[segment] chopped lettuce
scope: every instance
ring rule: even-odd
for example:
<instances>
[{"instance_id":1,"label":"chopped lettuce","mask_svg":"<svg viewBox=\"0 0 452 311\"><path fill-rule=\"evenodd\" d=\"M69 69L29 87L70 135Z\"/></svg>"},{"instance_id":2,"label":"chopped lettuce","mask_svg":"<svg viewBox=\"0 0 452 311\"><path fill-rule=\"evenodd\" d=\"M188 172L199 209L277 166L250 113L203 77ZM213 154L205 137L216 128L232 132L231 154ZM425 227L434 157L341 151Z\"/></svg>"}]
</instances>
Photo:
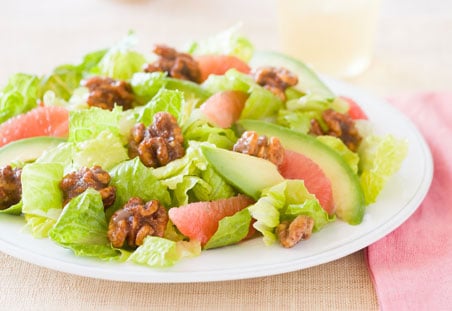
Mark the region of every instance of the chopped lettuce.
<instances>
[{"instance_id":1,"label":"chopped lettuce","mask_svg":"<svg viewBox=\"0 0 452 311\"><path fill-rule=\"evenodd\" d=\"M379 194L384 187L389 177L396 173L399 169L408 151L408 145L406 141L398 139L391 135L380 136L374 135L369 135L364 138L358 149L358 153L360 157L359 167L360 175L360 180L364 193L366 204L374 203Z\"/></svg>"},{"instance_id":2,"label":"chopped lettuce","mask_svg":"<svg viewBox=\"0 0 452 311\"><path fill-rule=\"evenodd\" d=\"M73 163L75 168L86 167L92 167L96 165L100 166L105 170L109 170L121 162L129 159L126 148L124 147L120 138L107 131L103 131L96 138L83 141L75 145L73 157ZM102 150L102 152L98 151Z\"/></svg>"},{"instance_id":3,"label":"chopped lettuce","mask_svg":"<svg viewBox=\"0 0 452 311\"><path fill-rule=\"evenodd\" d=\"M81 81L83 76L82 71L76 66L67 64L69 65L62 65L54 69L53 73L42 78L41 83L40 91L43 95L47 92L52 91L56 97L60 98L64 100L69 100L74 90L79 87Z\"/></svg>"},{"instance_id":4,"label":"chopped lettuce","mask_svg":"<svg viewBox=\"0 0 452 311\"><path fill-rule=\"evenodd\" d=\"M192 110L186 108L187 103L184 99L184 95L181 91L175 90L160 89L160 90L142 109L137 118L137 121L143 123L148 127L153 121L153 117L157 112L164 111L169 113L177 119L178 124L182 124L185 118L189 116Z\"/></svg>"},{"instance_id":5,"label":"chopped lettuce","mask_svg":"<svg viewBox=\"0 0 452 311\"><path fill-rule=\"evenodd\" d=\"M210 75L203 85L208 91L215 93L220 91L233 90L245 92L250 95L245 103L245 106L241 114L241 118L246 119L263 119L274 118L279 110L283 107L283 102L274 94L256 83L253 78L234 69L230 69L223 75Z\"/></svg>"},{"instance_id":6,"label":"chopped lettuce","mask_svg":"<svg viewBox=\"0 0 452 311\"><path fill-rule=\"evenodd\" d=\"M45 237L47 232L60 215L63 207L63 195L61 190L59 184L63 176L64 169L62 165L57 163L34 163L24 166L21 177L22 185L22 211L26 216L27 226L35 237Z\"/></svg>"},{"instance_id":7,"label":"chopped lettuce","mask_svg":"<svg viewBox=\"0 0 452 311\"><path fill-rule=\"evenodd\" d=\"M168 267L173 265L181 259L185 257L194 257L199 255L201 251L201 247L199 242L173 241L163 238L153 236L149 236L144 239L144 243L132 253L128 260L138 264L146 265L152 267Z\"/></svg>"},{"instance_id":8,"label":"chopped lettuce","mask_svg":"<svg viewBox=\"0 0 452 311\"><path fill-rule=\"evenodd\" d=\"M248 209L244 209L231 216L226 217L220 220L218 228L214 235L210 238L208 242L204 247L204 249L216 248L234 244L239 242L245 238L249 232L251 219L251 215Z\"/></svg>"},{"instance_id":9,"label":"chopped lettuce","mask_svg":"<svg viewBox=\"0 0 452 311\"><path fill-rule=\"evenodd\" d=\"M207 142L215 145L219 148L227 149L231 149L238 139L235 133L232 129L225 129L215 126L211 124L206 120L202 119L196 119L189 122L187 122L187 126L183 129L183 135L186 140L191 140L203 142Z\"/></svg>"},{"instance_id":10,"label":"chopped lettuce","mask_svg":"<svg viewBox=\"0 0 452 311\"><path fill-rule=\"evenodd\" d=\"M97 257L104 260L119 257L122 253L112 247L107 237L107 223L104 211L104 206L99 192L89 187L85 192L71 200L65 207L61 215L55 224L50 230L48 234L53 241L62 246L71 249L76 255Z\"/></svg>"},{"instance_id":11,"label":"chopped lettuce","mask_svg":"<svg viewBox=\"0 0 452 311\"><path fill-rule=\"evenodd\" d=\"M17 115L28 111L37 106L37 102L39 90L39 80L36 76L20 73L11 76L6 85L0 92L0 123L4 122L10 118Z\"/></svg>"},{"instance_id":12,"label":"chopped lettuce","mask_svg":"<svg viewBox=\"0 0 452 311\"><path fill-rule=\"evenodd\" d=\"M240 25L233 27L204 40L192 43L188 50L189 53L198 55L213 54L219 54L236 56L246 62L247 62L253 57L254 48L251 42L245 37L240 35L239 32Z\"/></svg>"},{"instance_id":13,"label":"chopped lettuce","mask_svg":"<svg viewBox=\"0 0 452 311\"><path fill-rule=\"evenodd\" d=\"M107 130L112 133L121 137L127 137L130 128L126 129L122 128L122 122L124 115L121 107L116 107L111 111L95 107L88 109L78 110L70 112L69 121L69 134L68 141L75 142L80 142L89 139L96 138L102 132Z\"/></svg>"},{"instance_id":14,"label":"chopped lettuce","mask_svg":"<svg viewBox=\"0 0 452 311\"><path fill-rule=\"evenodd\" d=\"M251 215L256 221L253 225L255 229L263 234L263 239L265 244L270 245L276 241L275 230L282 220L292 220L299 215L305 215L313 218L315 231L319 230L326 224L335 220L329 216L327 212L323 210L315 196L308 192L302 180L287 180L269 188L263 190L261 197L256 203L248 208Z\"/></svg>"},{"instance_id":15,"label":"chopped lettuce","mask_svg":"<svg viewBox=\"0 0 452 311\"><path fill-rule=\"evenodd\" d=\"M167 82L166 78L167 74L164 72L151 72L153 73L138 72L133 75L130 82L134 94L138 103L142 105L148 102L158 93L160 89L164 88Z\"/></svg>"},{"instance_id":16,"label":"chopped lettuce","mask_svg":"<svg viewBox=\"0 0 452 311\"><path fill-rule=\"evenodd\" d=\"M63 195L61 190L59 184L63 177L63 165L56 163L33 163L24 166L21 177L22 185L22 197L23 205L22 209L23 213L35 215L49 218L57 220L61 212L63 200Z\"/></svg>"},{"instance_id":17,"label":"chopped lettuce","mask_svg":"<svg viewBox=\"0 0 452 311\"><path fill-rule=\"evenodd\" d=\"M92 68L91 72L98 75L112 77L110 78L121 80L127 80L131 79L134 73L142 71L142 68L146 61L145 57L140 53L132 49L135 44L136 39L134 35L131 34L108 50L96 66Z\"/></svg>"},{"instance_id":18,"label":"chopped lettuce","mask_svg":"<svg viewBox=\"0 0 452 311\"><path fill-rule=\"evenodd\" d=\"M22 211L22 200L17 203L5 209L1 210L0 209L0 214L4 214L15 215L20 215Z\"/></svg>"},{"instance_id":19,"label":"chopped lettuce","mask_svg":"<svg viewBox=\"0 0 452 311\"><path fill-rule=\"evenodd\" d=\"M165 166L155 169L154 173L157 178L173 192L173 205L176 206L184 205L196 200L201 200L201 198L205 201L213 200L233 196L235 192L232 187L221 178L209 165L202 153L200 147L203 144L209 144L190 141L184 157L171 162Z\"/></svg>"},{"instance_id":20,"label":"chopped lettuce","mask_svg":"<svg viewBox=\"0 0 452 311\"><path fill-rule=\"evenodd\" d=\"M113 168L110 172L111 180L110 184L116 188L116 199L114 204L108 211L110 215L116 210L121 207L132 197L139 197L144 200L147 201L154 199L158 200L165 206L169 206L171 201L169 193L166 186L155 177L153 173L153 169L143 165L138 157L134 158L134 159L122 162Z\"/></svg>"}]
</instances>

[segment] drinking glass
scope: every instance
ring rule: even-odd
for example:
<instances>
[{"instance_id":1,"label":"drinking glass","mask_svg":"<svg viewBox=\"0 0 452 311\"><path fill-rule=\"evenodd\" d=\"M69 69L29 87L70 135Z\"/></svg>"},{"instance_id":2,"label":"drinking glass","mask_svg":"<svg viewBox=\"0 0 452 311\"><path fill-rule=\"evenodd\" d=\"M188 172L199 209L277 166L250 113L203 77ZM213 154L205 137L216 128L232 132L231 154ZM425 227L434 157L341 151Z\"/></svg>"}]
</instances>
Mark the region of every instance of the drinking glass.
<instances>
[{"instance_id":1,"label":"drinking glass","mask_svg":"<svg viewBox=\"0 0 452 311\"><path fill-rule=\"evenodd\" d=\"M372 58L379 10L380 0L278 0L278 16L279 32L283 51L288 54L307 63L320 72L337 77L351 77L361 74L369 65Z\"/></svg>"}]
</instances>

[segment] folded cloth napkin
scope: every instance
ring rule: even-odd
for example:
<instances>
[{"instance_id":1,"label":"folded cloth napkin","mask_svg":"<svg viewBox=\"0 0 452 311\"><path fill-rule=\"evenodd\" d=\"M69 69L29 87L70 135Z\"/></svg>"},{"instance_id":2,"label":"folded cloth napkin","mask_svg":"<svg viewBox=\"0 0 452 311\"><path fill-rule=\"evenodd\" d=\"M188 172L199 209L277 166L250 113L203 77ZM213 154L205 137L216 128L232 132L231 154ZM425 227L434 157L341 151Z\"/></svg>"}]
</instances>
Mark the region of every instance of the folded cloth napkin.
<instances>
[{"instance_id":1,"label":"folded cloth napkin","mask_svg":"<svg viewBox=\"0 0 452 311\"><path fill-rule=\"evenodd\" d=\"M431 187L425 199L413 215L397 229L382 239L369 246L366 251L368 265L372 278L381 310L452 310L452 94L423 93L421 94L400 96L388 99L391 103L405 113L417 126L426 140L431 150L434 163L434 173Z\"/></svg>"}]
</instances>

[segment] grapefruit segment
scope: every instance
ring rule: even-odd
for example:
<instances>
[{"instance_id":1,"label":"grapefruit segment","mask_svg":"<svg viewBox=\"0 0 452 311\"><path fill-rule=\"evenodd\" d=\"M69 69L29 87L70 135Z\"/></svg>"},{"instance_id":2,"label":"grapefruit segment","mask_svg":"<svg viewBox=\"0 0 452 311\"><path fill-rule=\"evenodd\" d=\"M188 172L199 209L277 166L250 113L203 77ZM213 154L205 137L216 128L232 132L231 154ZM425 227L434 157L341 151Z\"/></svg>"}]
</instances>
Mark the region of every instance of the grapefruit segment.
<instances>
[{"instance_id":1,"label":"grapefruit segment","mask_svg":"<svg viewBox=\"0 0 452 311\"><path fill-rule=\"evenodd\" d=\"M352 99L344 96L340 96L340 99L344 100L348 105L349 107L348 114L352 119L357 120L361 119L363 120L367 120L368 118L366 114L358 104Z\"/></svg>"},{"instance_id":2,"label":"grapefruit segment","mask_svg":"<svg viewBox=\"0 0 452 311\"><path fill-rule=\"evenodd\" d=\"M219 221L225 217L230 216L254 203L252 199L244 195L240 195L230 198L207 202L197 202L178 207L174 207L168 210L169 217L173 223L181 233L190 238L190 240L198 240L204 246L215 233L218 229Z\"/></svg>"},{"instance_id":3,"label":"grapefruit segment","mask_svg":"<svg viewBox=\"0 0 452 311\"><path fill-rule=\"evenodd\" d=\"M41 136L68 137L68 128L69 114L68 110L62 107L54 106L44 106L35 108L25 113L12 118L0 125L0 146L6 145L10 142L25 138Z\"/></svg>"},{"instance_id":4,"label":"grapefruit segment","mask_svg":"<svg viewBox=\"0 0 452 311\"><path fill-rule=\"evenodd\" d=\"M323 209L330 215L334 214L335 208L332 190L331 183L322 170L315 162L303 155L294 151L286 150L284 160L282 164L277 167L282 176L287 179L299 179L303 180L307 189L310 193L315 195Z\"/></svg>"},{"instance_id":5,"label":"grapefruit segment","mask_svg":"<svg viewBox=\"0 0 452 311\"><path fill-rule=\"evenodd\" d=\"M249 67L247 63L236 57L231 55L202 55L195 58L199 65L201 73L201 81L205 81L210 74L221 75L225 73L230 69L235 69L241 72L246 74L250 73L251 68Z\"/></svg>"},{"instance_id":6,"label":"grapefruit segment","mask_svg":"<svg viewBox=\"0 0 452 311\"><path fill-rule=\"evenodd\" d=\"M201 105L200 109L209 120L216 125L223 128L228 128L239 119L241 113L245 105L245 103L248 97L247 93L240 91L229 90L216 93L210 97Z\"/></svg>"}]
</instances>

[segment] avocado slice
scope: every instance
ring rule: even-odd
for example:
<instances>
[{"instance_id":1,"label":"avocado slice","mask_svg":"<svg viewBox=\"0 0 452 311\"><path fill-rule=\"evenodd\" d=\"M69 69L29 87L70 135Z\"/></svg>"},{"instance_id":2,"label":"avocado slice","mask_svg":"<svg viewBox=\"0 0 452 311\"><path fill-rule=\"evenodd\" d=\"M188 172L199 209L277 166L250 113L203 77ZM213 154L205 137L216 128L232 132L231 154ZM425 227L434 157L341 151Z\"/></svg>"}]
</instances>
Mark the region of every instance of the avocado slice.
<instances>
[{"instance_id":1,"label":"avocado slice","mask_svg":"<svg viewBox=\"0 0 452 311\"><path fill-rule=\"evenodd\" d=\"M59 144L66 141L65 139L56 137L42 136L37 137L26 138L15 141L8 144L0 148L0 166L4 166L10 164L15 161L28 162L33 161L41 155L42 153L50 148L55 147Z\"/></svg>"},{"instance_id":2,"label":"avocado slice","mask_svg":"<svg viewBox=\"0 0 452 311\"><path fill-rule=\"evenodd\" d=\"M361 223L365 212L365 206L364 195L358 177L350 168L337 152L322 143L313 137L305 134L299 133L283 127L256 120L240 120L238 123L246 130L252 130L262 135L277 137L285 148L302 154L309 158L319 165L331 182L334 202L336 206L336 215L341 219L352 225Z\"/></svg>"},{"instance_id":3,"label":"avocado slice","mask_svg":"<svg viewBox=\"0 0 452 311\"><path fill-rule=\"evenodd\" d=\"M208 161L219 174L231 184L245 194L256 200L260 198L262 190L284 181L284 179L278 171L276 166L272 162L260 158L236 152L218 148L205 146L201 146L201 150Z\"/></svg>"},{"instance_id":4,"label":"avocado slice","mask_svg":"<svg viewBox=\"0 0 452 311\"><path fill-rule=\"evenodd\" d=\"M337 96L324 84L315 72L302 62L287 55L278 52L270 51L256 51L253 56L250 62L250 66L254 68L265 66L283 67L291 71L297 75L299 81L295 88L305 94L314 94L320 98L318 99L331 100Z\"/></svg>"}]
</instances>

